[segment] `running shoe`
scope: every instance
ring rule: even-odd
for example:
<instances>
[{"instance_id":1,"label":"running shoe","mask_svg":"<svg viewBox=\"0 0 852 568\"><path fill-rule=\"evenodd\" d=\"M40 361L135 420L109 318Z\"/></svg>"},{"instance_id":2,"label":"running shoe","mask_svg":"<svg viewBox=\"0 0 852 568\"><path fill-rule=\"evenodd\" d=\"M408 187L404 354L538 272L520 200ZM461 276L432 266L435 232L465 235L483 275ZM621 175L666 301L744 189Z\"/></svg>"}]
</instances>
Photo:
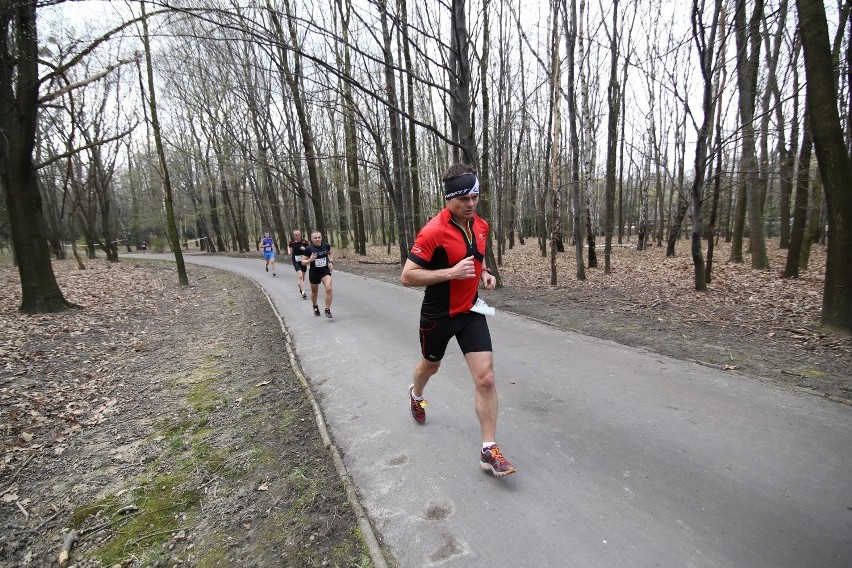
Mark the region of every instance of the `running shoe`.
<instances>
[{"instance_id":1,"label":"running shoe","mask_svg":"<svg viewBox=\"0 0 852 568\"><path fill-rule=\"evenodd\" d=\"M301 295L302 299L307 299L307 294L303 291L302 290Z\"/></svg>"},{"instance_id":2,"label":"running shoe","mask_svg":"<svg viewBox=\"0 0 852 568\"><path fill-rule=\"evenodd\" d=\"M272 274L274 278L276 275L276 273L274 272Z\"/></svg>"},{"instance_id":3,"label":"running shoe","mask_svg":"<svg viewBox=\"0 0 852 568\"><path fill-rule=\"evenodd\" d=\"M329 308L326 308L324 312L325 313L325 317L329 318L329 319L333 317Z\"/></svg>"},{"instance_id":4,"label":"running shoe","mask_svg":"<svg viewBox=\"0 0 852 568\"><path fill-rule=\"evenodd\" d=\"M516 471L514 467L502 454L498 446L494 444L482 450L480 458L480 466L482 470L489 471L495 476L499 477L511 474Z\"/></svg>"},{"instance_id":5,"label":"running shoe","mask_svg":"<svg viewBox=\"0 0 852 568\"><path fill-rule=\"evenodd\" d=\"M427 402L425 399L417 400L414 398L413 391L414 384L409 386L410 409L411 413L416 422L421 424L425 423L426 418L425 409Z\"/></svg>"},{"instance_id":6,"label":"running shoe","mask_svg":"<svg viewBox=\"0 0 852 568\"><path fill-rule=\"evenodd\" d=\"M320 316L321 314L318 306L316 305L313 306L313 311L315 316Z\"/></svg>"}]
</instances>

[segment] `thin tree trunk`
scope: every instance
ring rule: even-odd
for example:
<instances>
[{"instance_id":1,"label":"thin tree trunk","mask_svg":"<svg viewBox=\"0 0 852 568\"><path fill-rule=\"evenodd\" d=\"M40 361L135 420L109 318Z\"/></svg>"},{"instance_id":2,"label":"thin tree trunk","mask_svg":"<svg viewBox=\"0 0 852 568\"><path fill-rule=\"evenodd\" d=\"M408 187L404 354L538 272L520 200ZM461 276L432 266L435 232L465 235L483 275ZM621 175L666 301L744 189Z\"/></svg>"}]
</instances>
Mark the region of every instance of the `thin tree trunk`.
<instances>
[{"instance_id":1,"label":"thin tree trunk","mask_svg":"<svg viewBox=\"0 0 852 568\"><path fill-rule=\"evenodd\" d=\"M159 163L163 187L164 204L168 235L176 263L179 281L180 285L188 285L189 283L180 243L177 227L175 221L171 182L160 130L154 84L147 19L143 17L142 21L144 49L148 84L151 127L155 138L155 145ZM142 14L145 15L145 3L141 2Z\"/></svg>"},{"instance_id":2,"label":"thin tree trunk","mask_svg":"<svg viewBox=\"0 0 852 568\"><path fill-rule=\"evenodd\" d=\"M742 131L742 155L740 166L744 180L750 236L751 263L752 269L767 269L769 265L763 230L761 190L759 176L759 170L756 158L754 118L759 55L761 46L759 24L763 14L763 0L755 0L752 14L747 26L745 18L746 0L738 0L735 16L735 32L737 47L737 56L738 98Z\"/></svg>"},{"instance_id":3,"label":"thin tree trunk","mask_svg":"<svg viewBox=\"0 0 852 568\"><path fill-rule=\"evenodd\" d=\"M573 235L575 246L576 278L581 281L586 280L585 269L583 261L583 241L581 237L581 222L582 208L580 174L579 141L577 131L576 97L574 88L575 80L575 48L577 36L577 19L576 0L562 0L563 26L567 32L565 35L566 57L568 68L566 95L569 120L571 155L573 220Z\"/></svg>"},{"instance_id":4,"label":"thin tree trunk","mask_svg":"<svg viewBox=\"0 0 852 568\"><path fill-rule=\"evenodd\" d=\"M809 191L812 145L808 113L805 109L804 116L804 123L802 129L802 137L801 148L799 152L799 165L796 180L796 187L793 211L793 219L786 262L782 278L798 278L808 211L808 195Z\"/></svg>"},{"instance_id":5,"label":"thin tree trunk","mask_svg":"<svg viewBox=\"0 0 852 568\"><path fill-rule=\"evenodd\" d=\"M695 171L691 192L692 210L692 252L694 271L694 285L696 291L707 291L706 269L701 246L701 241L703 234L703 221L702 210L704 182L707 164L707 148L714 117L714 97L712 68L714 61L714 51L718 20L721 14L722 0L716 0L710 27L710 38L704 36L705 30L700 23L700 9L698 0L694 0L692 14L693 37L697 45L703 80L703 120L697 136L694 167Z\"/></svg>"},{"instance_id":6,"label":"thin tree trunk","mask_svg":"<svg viewBox=\"0 0 852 568\"><path fill-rule=\"evenodd\" d=\"M559 207L559 189L560 185L559 166L559 145L561 134L561 117L560 113L561 83L559 48L559 0L551 0L552 15L551 20L552 27L551 40L551 83L550 87L551 119L551 137L550 146L551 162L550 169L551 203L550 263L550 285L557 285L556 255L557 251L557 240L561 234Z\"/></svg>"},{"instance_id":7,"label":"thin tree trunk","mask_svg":"<svg viewBox=\"0 0 852 568\"><path fill-rule=\"evenodd\" d=\"M421 206L422 201L421 190L420 167L419 153L416 136L416 127L413 120L408 120L409 176L411 188L412 218L413 226L416 230L425 224L425 219ZM407 0L399 0L399 11L401 20L400 27L402 33L403 51L406 73L407 107L409 117L414 117L415 113L414 98L415 100L414 83L415 72L410 51L411 44L408 31L407 8ZM487 8L484 15L487 19Z\"/></svg>"},{"instance_id":8,"label":"thin tree trunk","mask_svg":"<svg viewBox=\"0 0 852 568\"><path fill-rule=\"evenodd\" d=\"M491 112L490 93L488 83L488 68L490 61L490 33L489 0L483 0L483 26L482 30L483 44L480 67L482 98L482 130L483 152L480 158L480 168L479 166L481 190L478 206L481 216L487 220L492 220L492 207L491 158L491 149L490 128ZM502 280L499 269L499 265L495 258L493 245L494 237L494 231L488 231L485 259L485 264L492 272L496 279L496 287L502 287Z\"/></svg>"},{"instance_id":9,"label":"thin tree trunk","mask_svg":"<svg viewBox=\"0 0 852 568\"><path fill-rule=\"evenodd\" d=\"M405 261L412 241L407 233L407 228L402 192L402 171L403 167L402 152L402 134L400 122L399 110L394 78L394 61L392 51L391 33L388 23L386 0L379 0L380 15L382 30L384 56L385 86L388 103L388 117L390 125L390 146L392 165L392 171L388 177L387 190L393 206L398 230L399 257L401 264Z\"/></svg>"},{"instance_id":10,"label":"thin tree trunk","mask_svg":"<svg viewBox=\"0 0 852 568\"><path fill-rule=\"evenodd\" d=\"M366 255L366 236L364 216L360 187L360 180L358 162L358 144L356 126L353 108L355 103L353 99L351 83L347 81L342 81L343 101L344 133L345 139L348 192L354 230L354 246L356 254ZM338 10L341 17L343 44L343 70L345 75L351 76L351 60L348 31L351 9L351 3L347 0L345 10L342 0L336 0Z\"/></svg>"},{"instance_id":11,"label":"thin tree trunk","mask_svg":"<svg viewBox=\"0 0 852 568\"><path fill-rule=\"evenodd\" d=\"M612 26L610 34L610 75L607 93L609 106L607 128L606 180L605 185L605 219L604 270L605 274L611 274L611 253L614 228L615 191L616 179L616 167L618 136L618 119L620 115L620 95L621 91L617 76L618 51L619 47L618 36L618 0L612 0Z\"/></svg>"},{"instance_id":12,"label":"thin tree trunk","mask_svg":"<svg viewBox=\"0 0 852 568\"><path fill-rule=\"evenodd\" d=\"M290 42L294 48L293 55L293 67L291 71L287 49L282 47L280 51L282 70L291 95L296 114L304 152L310 186L310 194L315 222L315 229L325 235L326 229L322 204L322 191L320 185L315 143L313 133L308 118L302 91L299 82L302 76L302 66L301 57L298 50L298 38L293 15L289 0L284 0L285 12L288 25ZM278 14L267 1L268 12L277 36L282 46L285 45L284 34Z\"/></svg>"}]
</instances>

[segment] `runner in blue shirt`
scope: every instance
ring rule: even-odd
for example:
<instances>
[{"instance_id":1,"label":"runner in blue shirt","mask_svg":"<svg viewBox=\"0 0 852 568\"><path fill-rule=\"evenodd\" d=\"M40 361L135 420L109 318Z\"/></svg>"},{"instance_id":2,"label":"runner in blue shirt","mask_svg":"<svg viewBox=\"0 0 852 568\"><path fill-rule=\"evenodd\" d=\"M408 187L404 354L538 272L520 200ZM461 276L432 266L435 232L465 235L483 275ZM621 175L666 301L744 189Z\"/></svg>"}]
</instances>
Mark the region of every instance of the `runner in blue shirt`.
<instances>
[{"instance_id":1,"label":"runner in blue shirt","mask_svg":"<svg viewBox=\"0 0 852 568\"><path fill-rule=\"evenodd\" d=\"M271 234L267 231L261 241L261 246L266 264L265 267L267 272L269 272L270 264L272 268L272 275L276 277L275 266L275 257L274 242L270 235Z\"/></svg>"}]
</instances>

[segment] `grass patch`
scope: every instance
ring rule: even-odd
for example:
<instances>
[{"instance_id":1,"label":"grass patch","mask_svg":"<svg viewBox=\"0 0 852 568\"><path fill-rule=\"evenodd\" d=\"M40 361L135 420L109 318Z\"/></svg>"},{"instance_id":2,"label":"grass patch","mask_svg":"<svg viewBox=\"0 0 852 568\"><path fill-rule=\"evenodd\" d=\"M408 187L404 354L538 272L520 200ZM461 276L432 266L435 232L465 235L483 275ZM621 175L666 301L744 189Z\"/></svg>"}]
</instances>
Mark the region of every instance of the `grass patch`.
<instances>
[{"instance_id":1,"label":"grass patch","mask_svg":"<svg viewBox=\"0 0 852 568\"><path fill-rule=\"evenodd\" d=\"M354 557L352 543L359 542L363 542L363 537L361 532L356 526L349 534L348 538L342 543L332 549L329 561L331 566L340 567L356 566L366 568L373 566L373 562L365 548L358 557Z\"/></svg>"},{"instance_id":2,"label":"grass patch","mask_svg":"<svg viewBox=\"0 0 852 568\"><path fill-rule=\"evenodd\" d=\"M218 393L215 388L220 378L217 355L207 355L202 363L183 382L192 386L186 398L188 413L183 418L163 420L157 424L157 432L148 438L149 443L162 443L166 451L150 465L148 472L142 480L138 480L134 486L81 507L72 514L71 527L76 528L85 526L80 535L109 528L109 536L90 554L106 566L126 563L131 557L135 563L145 566L158 565L168 561L169 553L163 546L180 531L190 530L196 522L202 495L198 481L218 475L228 462L229 454L227 450L214 448L207 441L212 432L208 426L210 414L228 405L227 399Z\"/></svg>"},{"instance_id":3,"label":"grass patch","mask_svg":"<svg viewBox=\"0 0 852 568\"><path fill-rule=\"evenodd\" d=\"M127 560L130 555L143 560L143 565L154 563L163 550L163 545L175 534L193 525L201 494L198 490L185 488L190 477L182 471L154 476L143 486L136 489L129 493L137 510L122 517L119 508L108 512L114 523L111 538L94 550L93 555L107 566L115 565Z\"/></svg>"},{"instance_id":4,"label":"grass patch","mask_svg":"<svg viewBox=\"0 0 852 568\"><path fill-rule=\"evenodd\" d=\"M805 369L796 372L804 377L815 378L822 378L826 375L824 372L817 369Z\"/></svg>"},{"instance_id":5,"label":"grass patch","mask_svg":"<svg viewBox=\"0 0 852 568\"><path fill-rule=\"evenodd\" d=\"M187 402L191 405L195 413L201 415L199 419L205 421L210 413L228 406L228 400L216 391L215 387L219 380L218 367L218 355L207 355L204 361L192 374L186 381L194 386L187 397Z\"/></svg>"}]
</instances>

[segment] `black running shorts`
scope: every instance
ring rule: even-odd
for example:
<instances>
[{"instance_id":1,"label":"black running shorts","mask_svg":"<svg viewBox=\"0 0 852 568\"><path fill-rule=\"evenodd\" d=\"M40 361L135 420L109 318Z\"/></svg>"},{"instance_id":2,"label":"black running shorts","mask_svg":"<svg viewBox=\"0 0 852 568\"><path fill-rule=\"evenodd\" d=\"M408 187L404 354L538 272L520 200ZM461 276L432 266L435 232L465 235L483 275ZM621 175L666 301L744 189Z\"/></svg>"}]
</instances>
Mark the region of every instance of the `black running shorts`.
<instances>
[{"instance_id":1,"label":"black running shorts","mask_svg":"<svg viewBox=\"0 0 852 568\"><path fill-rule=\"evenodd\" d=\"M327 267L323 269L311 269L308 274L309 274L309 282L312 284L321 284L323 277L331 275L331 272Z\"/></svg>"},{"instance_id":2,"label":"black running shorts","mask_svg":"<svg viewBox=\"0 0 852 568\"><path fill-rule=\"evenodd\" d=\"M294 261L294 267L296 272L306 272L307 270L307 266L306 266L300 263L302 262L296 263Z\"/></svg>"},{"instance_id":3,"label":"black running shorts","mask_svg":"<svg viewBox=\"0 0 852 568\"><path fill-rule=\"evenodd\" d=\"M421 318L419 332L420 336L421 350L424 358L429 361L440 361L443 357L450 339L455 336L462 353L492 351L492 346L488 324L484 315L472 312L468 312L449 317L432 320Z\"/></svg>"}]
</instances>

